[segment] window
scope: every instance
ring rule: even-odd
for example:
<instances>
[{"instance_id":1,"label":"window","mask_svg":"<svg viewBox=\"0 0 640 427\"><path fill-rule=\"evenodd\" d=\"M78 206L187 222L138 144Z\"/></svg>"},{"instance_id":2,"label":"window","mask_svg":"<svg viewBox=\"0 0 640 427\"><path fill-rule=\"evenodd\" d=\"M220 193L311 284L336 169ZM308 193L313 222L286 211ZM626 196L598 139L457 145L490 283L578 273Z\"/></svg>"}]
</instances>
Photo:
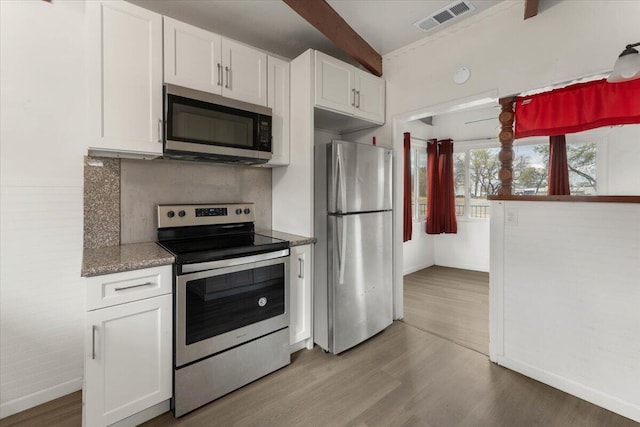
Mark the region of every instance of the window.
<instances>
[{"instance_id":1,"label":"window","mask_svg":"<svg viewBox=\"0 0 640 427\"><path fill-rule=\"evenodd\" d=\"M411 203L413 221L424 220L426 215L426 176L427 161L426 144L414 144L412 141L412 147L410 152L411 170Z\"/></svg>"},{"instance_id":2,"label":"window","mask_svg":"<svg viewBox=\"0 0 640 427\"><path fill-rule=\"evenodd\" d=\"M490 204L486 197L497 193L500 183L498 175L500 168L500 163L498 158L499 148L467 148L454 153L454 168L456 199L456 215L461 217L474 218L489 218L490 212Z\"/></svg>"},{"instance_id":3,"label":"window","mask_svg":"<svg viewBox=\"0 0 640 427\"><path fill-rule=\"evenodd\" d=\"M513 195L546 195L548 188L548 172L549 142L527 145L515 145L513 169L514 174ZM597 151L595 142L567 142L567 158L569 174L570 195L595 195L597 179L596 172L596 155Z\"/></svg>"}]
</instances>

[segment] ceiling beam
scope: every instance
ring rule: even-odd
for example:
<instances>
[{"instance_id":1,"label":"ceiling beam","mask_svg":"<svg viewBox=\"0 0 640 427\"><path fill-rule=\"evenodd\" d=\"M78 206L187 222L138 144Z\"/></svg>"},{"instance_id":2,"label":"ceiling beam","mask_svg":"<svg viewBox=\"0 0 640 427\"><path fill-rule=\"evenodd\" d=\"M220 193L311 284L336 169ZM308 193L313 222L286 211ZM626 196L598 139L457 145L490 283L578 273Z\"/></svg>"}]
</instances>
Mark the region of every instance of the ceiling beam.
<instances>
[{"instance_id":1,"label":"ceiling beam","mask_svg":"<svg viewBox=\"0 0 640 427\"><path fill-rule=\"evenodd\" d=\"M366 42L325 0L283 0L285 3L333 42L368 70L377 76L382 76L382 60L381 55Z\"/></svg>"},{"instance_id":2,"label":"ceiling beam","mask_svg":"<svg viewBox=\"0 0 640 427\"><path fill-rule=\"evenodd\" d=\"M535 16L539 13L538 12L540 0L525 0L524 20L526 20Z\"/></svg>"}]
</instances>

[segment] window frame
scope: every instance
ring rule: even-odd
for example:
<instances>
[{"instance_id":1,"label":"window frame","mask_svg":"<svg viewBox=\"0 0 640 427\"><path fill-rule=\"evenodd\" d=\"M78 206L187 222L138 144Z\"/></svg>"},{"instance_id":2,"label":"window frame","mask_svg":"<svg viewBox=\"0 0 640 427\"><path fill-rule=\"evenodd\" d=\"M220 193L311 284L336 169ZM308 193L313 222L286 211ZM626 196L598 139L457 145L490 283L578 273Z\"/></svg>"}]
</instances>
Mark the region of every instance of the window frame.
<instances>
[{"instance_id":1,"label":"window frame","mask_svg":"<svg viewBox=\"0 0 640 427\"><path fill-rule=\"evenodd\" d=\"M413 167L416 173L412 178L413 192L413 202L412 223L419 223L426 220L426 200L425 203L425 215L421 216L420 214L419 201L419 155L422 151L426 157L427 143L424 141L413 138L411 138L411 142L410 151L416 153L413 157L414 160ZM425 162L425 179L427 178L427 172L428 162ZM426 195L426 188L425 193Z\"/></svg>"},{"instance_id":2,"label":"window frame","mask_svg":"<svg viewBox=\"0 0 640 427\"><path fill-rule=\"evenodd\" d=\"M456 219L463 222L486 222L490 220L490 216L485 218L475 217L471 217L471 201L470 192L471 188L470 175L470 151L478 149L500 149L501 147L500 143L497 137L479 141L464 141L456 143L454 139L454 154L459 154L461 153L465 155L465 180L464 187L465 191L464 196L465 200L464 209L464 216L456 216Z\"/></svg>"}]
</instances>

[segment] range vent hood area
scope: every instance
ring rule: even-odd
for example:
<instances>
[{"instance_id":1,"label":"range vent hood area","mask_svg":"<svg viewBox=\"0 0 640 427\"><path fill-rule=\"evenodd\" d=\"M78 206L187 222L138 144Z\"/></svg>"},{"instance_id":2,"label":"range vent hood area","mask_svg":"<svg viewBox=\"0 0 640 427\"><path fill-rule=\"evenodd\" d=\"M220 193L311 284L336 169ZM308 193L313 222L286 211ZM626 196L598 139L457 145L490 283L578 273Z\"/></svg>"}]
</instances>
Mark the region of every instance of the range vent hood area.
<instances>
[{"instance_id":1,"label":"range vent hood area","mask_svg":"<svg viewBox=\"0 0 640 427\"><path fill-rule=\"evenodd\" d=\"M380 127L381 125L366 120L320 108L314 108L314 128L334 132L339 135L343 135L349 133L366 129Z\"/></svg>"}]
</instances>

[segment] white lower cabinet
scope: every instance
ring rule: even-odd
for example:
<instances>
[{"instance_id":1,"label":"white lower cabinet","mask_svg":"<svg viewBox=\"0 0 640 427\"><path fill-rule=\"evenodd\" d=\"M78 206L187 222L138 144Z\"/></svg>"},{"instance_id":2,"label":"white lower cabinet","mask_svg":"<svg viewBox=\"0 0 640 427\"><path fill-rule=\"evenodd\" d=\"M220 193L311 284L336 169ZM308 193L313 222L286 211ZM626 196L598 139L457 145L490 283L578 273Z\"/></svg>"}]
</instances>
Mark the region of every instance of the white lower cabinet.
<instances>
[{"instance_id":1,"label":"white lower cabinet","mask_svg":"<svg viewBox=\"0 0 640 427\"><path fill-rule=\"evenodd\" d=\"M313 348L312 329L312 302L311 298L312 292L312 249L311 245L304 245L300 246L295 246L290 248L290 341L293 352L303 347Z\"/></svg>"},{"instance_id":2,"label":"white lower cabinet","mask_svg":"<svg viewBox=\"0 0 640 427\"><path fill-rule=\"evenodd\" d=\"M172 395L172 295L168 293L93 310L86 313L85 332L85 371L83 391L83 423L85 427L106 426L116 423L170 399ZM128 273L117 273L88 279L87 287L98 286L111 276L116 276L123 292L133 292L142 286L134 280L129 283L121 278ZM163 276L171 277L171 266L159 267ZM146 270L130 272L133 279ZM149 274L155 274L159 268L149 269ZM133 425L145 420L137 420Z\"/></svg>"}]
</instances>

